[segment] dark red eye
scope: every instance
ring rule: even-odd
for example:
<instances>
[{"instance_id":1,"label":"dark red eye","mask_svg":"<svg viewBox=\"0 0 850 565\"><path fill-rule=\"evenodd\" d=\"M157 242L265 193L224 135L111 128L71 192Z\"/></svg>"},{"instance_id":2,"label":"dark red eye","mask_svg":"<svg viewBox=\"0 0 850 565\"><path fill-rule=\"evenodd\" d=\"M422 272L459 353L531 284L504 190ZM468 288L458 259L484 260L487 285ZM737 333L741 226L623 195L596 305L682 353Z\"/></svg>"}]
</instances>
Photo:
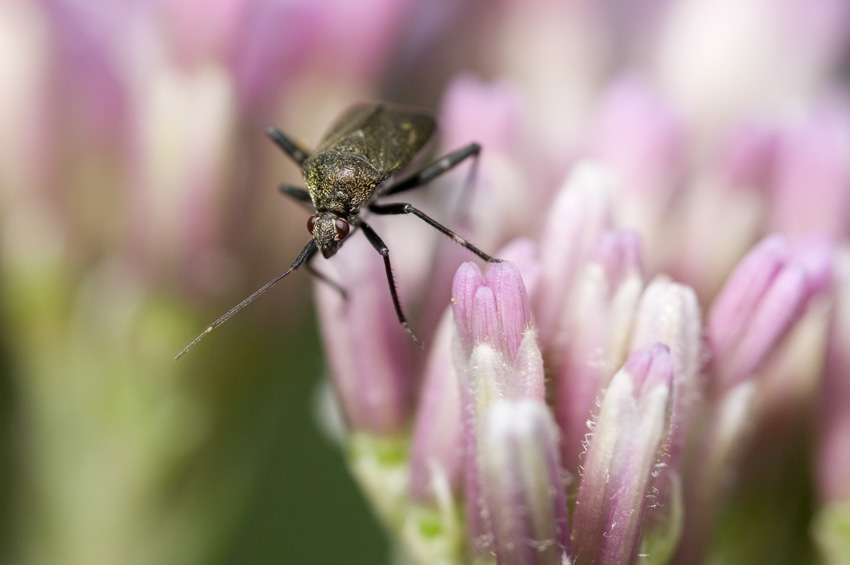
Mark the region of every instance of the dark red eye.
<instances>
[{"instance_id":1,"label":"dark red eye","mask_svg":"<svg viewBox=\"0 0 850 565\"><path fill-rule=\"evenodd\" d=\"M313 215L308 218L307 225L308 230L311 235L312 235L314 230L318 215Z\"/></svg>"},{"instance_id":2,"label":"dark red eye","mask_svg":"<svg viewBox=\"0 0 850 565\"><path fill-rule=\"evenodd\" d=\"M341 241L346 238L350 231L350 225L345 219L341 218L336 218L334 225L335 226L336 236L335 241Z\"/></svg>"}]
</instances>

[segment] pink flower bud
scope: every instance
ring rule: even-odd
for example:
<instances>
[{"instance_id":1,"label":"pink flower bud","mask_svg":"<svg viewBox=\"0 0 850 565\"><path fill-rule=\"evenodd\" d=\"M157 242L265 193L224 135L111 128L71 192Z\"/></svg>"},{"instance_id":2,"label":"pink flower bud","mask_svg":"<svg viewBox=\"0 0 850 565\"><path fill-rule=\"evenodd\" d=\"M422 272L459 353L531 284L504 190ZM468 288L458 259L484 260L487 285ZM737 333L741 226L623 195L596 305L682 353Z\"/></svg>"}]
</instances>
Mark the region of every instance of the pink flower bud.
<instances>
[{"instance_id":1,"label":"pink flower bud","mask_svg":"<svg viewBox=\"0 0 850 565\"><path fill-rule=\"evenodd\" d=\"M424 381L417 410L410 461L410 495L417 500L435 500L434 481L447 481L456 493L460 484L460 475L463 459L463 433L461 419L460 385L451 359L451 342L455 331L452 316L447 310L432 341L433 345L424 373Z\"/></svg>"},{"instance_id":2,"label":"pink flower bud","mask_svg":"<svg viewBox=\"0 0 850 565\"><path fill-rule=\"evenodd\" d=\"M779 137L771 196L773 229L794 236L816 233L836 237L850 233L850 146L850 106L846 105L819 109L801 123L794 125Z\"/></svg>"},{"instance_id":3,"label":"pink flower bud","mask_svg":"<svg viewBox=\"0 0 850 565\"><path fill-rule=\"evenodd\" d=\"M465 263L458 270L454 280L452 304L459 341L455 356L456 370L460 378L462 414L464 425L466 460L465 494L466 498L469 536L476 555L490 552L493 525L487 519L482 497L482 474L479 457L483 431L483 419L492 405L505 400L535 399L542 402L544 398L543 363L531 317L527 294L517 267L509 262L492 265L485 278L475 264Z\"/></svg>"},{"instance_id":4,"label":"pink flower bud","mask_svg":"<svg viewBox=\"0 0 850 565\"><path fill-rule=\"evenodd\" d=\"M564 337L563 347L549 353L554 360L554 407L557 420L563 431L562 456L566 468L572 470L578 467L589 420L601 390L605 388L627 355L628 340L636 307L643 285L637 236L632 233L605 232L600 237L588 263L578 272L561 317L561 324Z\"/></svg>"},{"instance_id":5,"label":"pink flower bud","mask_svg":"<svg viewBox=\"0 0 850 565\"><path fill-rule=\"evenodd\" d=\"M569 538L567 508L558 448L558 431L549 409L540 399L496 402L487 412L478 446L481 465L481 486L484 510L493 532L492 551L499 563L519 563L536 564L563 563L569 560Z\"/></svg>"},{"instance_id":6,"label":"pink flower bud","mask_svg":"<svg viewBox=\"0 0 850 565\"><path fill-rule=\"evenodd\" d=\"M345 253L340 253L329 262L323 263L320 268L335 280L344 281L348 296L346 300L326 284L317 284L316 295L325 347L337 391L350 431L367 430L379 436L397 432L406 424L411 412L414 368L412 354L414 346L408 335L400 328L389 294L385 272L380 259L365 238L357 237L346 243ZM404 289L399 288L402 300Z\"/></svg>"},{"instance_id":7,"label":"pink flower bud","mask_svg":"<svg viewBox=\"0 0 850 565\"><path fill-rule=\"evenodd\" d=\"M774 235L765 239L746 256L732 274L714 303L708 318L708 340L721 387L725 388L739 382L753 374L767 355L802 314L809 298L824 285L824 278L830 267L830 244L826 242L810 244L793 259L787 240L783 236Z\"/></svg>"},{"instance_id":8,"label":"pink flower bud","mask_svg":"<svg viewBox=\"0 0 850 565\"><path fill-rule=\"evenodd\" d=\"M674 378L673 360L667 347L658 344L648 349L633 353L624 366L614 377L605 393L584 460L583 471L574 513L573 539L577 563L626 563L634 561L641 539L642 518L648 502L648 495L662 446L666 436L671 404L671 389Z\"/></svg>"},{"instance_id":9,"label":"pink flower bud","mask_svg":"<svg viewBox=\"0 0 850 565\"><path fill-rule=\"evenodd\" d=\"M562 311L567 297L578 273L582 269L600 234L611 226L611 215L612 179L607 170L595 163L585 162L575 166L551 206L540 240L541 280L535 302L542 343L546 349L560 340L559 336Z\"/></svg>"}]
</instances>

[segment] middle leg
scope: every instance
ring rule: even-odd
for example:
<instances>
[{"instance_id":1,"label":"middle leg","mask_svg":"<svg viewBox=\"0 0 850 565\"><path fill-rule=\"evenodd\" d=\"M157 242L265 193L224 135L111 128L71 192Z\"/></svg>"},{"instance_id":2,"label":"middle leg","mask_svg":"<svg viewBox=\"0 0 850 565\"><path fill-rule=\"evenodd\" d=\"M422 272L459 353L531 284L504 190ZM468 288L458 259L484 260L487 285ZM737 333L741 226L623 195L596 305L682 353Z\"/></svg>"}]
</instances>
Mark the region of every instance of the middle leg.
<instances>
[{"instance_id":1,"label":"middle leg","mask_svg":"<svg viewBox=\"0 0 850 565\"><path fill-rule=\"evenodd\" d=\"M392 195L407 191L418 187L424 185L453 168L471 156L474 160L473 167L476 167L481 149L480 143L472 143L464 147L450 153L437 161L411 176L401 181L388 189L384 196Z\"/></svg>"}]
</instances>

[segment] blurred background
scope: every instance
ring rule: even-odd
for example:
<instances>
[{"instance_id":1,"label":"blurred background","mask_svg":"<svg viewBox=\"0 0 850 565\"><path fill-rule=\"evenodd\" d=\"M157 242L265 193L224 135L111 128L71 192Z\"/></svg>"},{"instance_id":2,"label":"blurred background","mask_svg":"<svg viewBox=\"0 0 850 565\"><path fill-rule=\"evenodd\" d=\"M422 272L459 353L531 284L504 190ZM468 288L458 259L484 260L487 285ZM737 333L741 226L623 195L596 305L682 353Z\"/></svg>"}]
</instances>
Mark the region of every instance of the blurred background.
<instances>
[{"instance_id":1,"label":"blurred background","mask_svg":"<svg viewBox=\"0 0 850 565\"><path fill-rule=\"evenodd\" d=\"M545 193L553 191L576 155L595 101L611 77L632 70L650 74L675 103L697 149L709 144L744 112L792 103L823 90L824 77L846 76L847 12L842 0L788 3L774 22L771 0L717 2L645 0L623 2L343 0L315 2L291 0L5 0L0 6L0 561L5 563L128 564L380 562L389 553L386 540L345 470L342 452L317 420L325 368L310 298L311 277L298 272L223 326L177 363L172 357L215 318L289 265L307 240L305 210L277 194L279 182L300 183L300 171L263 136L269 122L311 147L338 112L357 100L384 100L442 110L445 90L460 76L511 85L524 109L515 144Z\"/></svg>"}]
</instances>

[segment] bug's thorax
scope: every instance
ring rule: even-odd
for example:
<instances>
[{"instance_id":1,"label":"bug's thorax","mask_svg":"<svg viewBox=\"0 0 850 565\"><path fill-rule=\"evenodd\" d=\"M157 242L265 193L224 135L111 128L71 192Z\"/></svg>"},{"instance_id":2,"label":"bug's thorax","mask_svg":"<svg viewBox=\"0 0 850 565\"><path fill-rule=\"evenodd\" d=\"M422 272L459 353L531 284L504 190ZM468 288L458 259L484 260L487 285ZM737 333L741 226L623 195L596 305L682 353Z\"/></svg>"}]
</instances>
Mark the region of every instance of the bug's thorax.
<instances>
[{"instance_id":1,"label":"bug's thorax","mask_svg":"<svg viewBox=\"0 0 850 565\"><path fill-rule=\"evenodd\" d=\"M325 210L334 211L345 217L354 213L369 202L382 179L381 175L362 155L338 151L323 151L311 155L303 164L303 174L315 208L320 211Z\"/></svg>"}]
</instances>

